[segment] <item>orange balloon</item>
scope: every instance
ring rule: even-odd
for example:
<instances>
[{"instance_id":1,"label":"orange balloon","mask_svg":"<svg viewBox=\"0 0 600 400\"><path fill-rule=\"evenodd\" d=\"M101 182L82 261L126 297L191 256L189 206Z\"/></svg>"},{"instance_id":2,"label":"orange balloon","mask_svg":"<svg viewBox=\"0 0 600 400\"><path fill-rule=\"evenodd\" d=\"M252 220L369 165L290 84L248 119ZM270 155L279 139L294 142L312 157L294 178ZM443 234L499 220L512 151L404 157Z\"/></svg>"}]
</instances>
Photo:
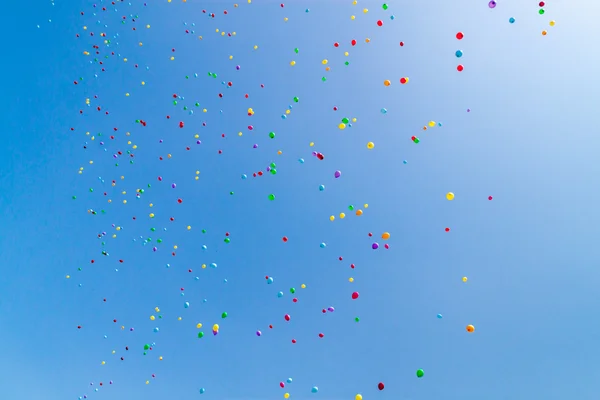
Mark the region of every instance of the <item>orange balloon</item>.
<instances>
[{"instance_id":1,"label":"orange balloon","mask_svg":"<svg viewBox=\"0 0 600 400\"><path fill-rule=\"evenodd\" d=\"M390 238L390 234L388 232L384 232L381 237L382 237L383 240L386 240Z\"/></svg>"},{"instance_id":2,"label":"orange balloon","mask_svg":"<svg viewBox=\"0 0 600 400\"><path fill-rule=\"evenodd\" d=\"M389 80L385 80L384 83L385 86L389 86L391 85L391 81Z\"/></svg>"},{"instance_id":3,"label":"orange balloon","mask_svg":"<svg viewBox=\"0 0 600 400\"><path fill-rule=\"evenodd\" d=\"M467 325L466 330L468 331L466 332L473 333L475 331L475 327L472 325Z\"/></svg>"}]
</instances>

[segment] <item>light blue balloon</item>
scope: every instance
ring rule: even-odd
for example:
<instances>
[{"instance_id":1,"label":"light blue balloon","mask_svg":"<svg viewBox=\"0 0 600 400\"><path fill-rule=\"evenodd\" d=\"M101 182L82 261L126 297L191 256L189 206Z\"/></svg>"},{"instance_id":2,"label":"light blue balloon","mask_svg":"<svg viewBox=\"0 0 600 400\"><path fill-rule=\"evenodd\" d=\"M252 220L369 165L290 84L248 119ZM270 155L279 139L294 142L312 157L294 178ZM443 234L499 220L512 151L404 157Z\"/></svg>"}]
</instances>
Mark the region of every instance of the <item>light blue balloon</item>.
<instances>
[{"instance_id":1,"label":"light blue balloon","mask_svg":"<svg viewBox=\"0 0 600 400\"><path fill-rule=\"evenodd\" d=\"M306 161L302 158L301 157L298 161L302 164Z\"/></svg>"},{"instance_id":2,"label":"light blue balloon","mask_svg":"<svg viewBox=\"0 0 600 400\"><path fill-rule=\"evenodd\" d=\"M313 393L317 393L319 389L318 390L318 386L317 388L316 386L312 388L311 391Z\"/></svg>"},{"instance_id":3,"label":"light blue balloon","mask_svg":"<svg viewBox=\"0 0 600 400\"><path fill-rule=\"evenodd\" d=\"M288 378L287 381L287 383L292 383L292 378Z\"/></svg>"},{"instance_id":4,"label":"light blue balloon","mask_svg":"<svg viewBox=\"0 0 600 400\"><path fill-rule=\"evenodd\" d=\"M199 394L204 394L206 390L204 389L206 388L200 388L199 392L201 393Z\"/></svg>"},{"instance_id":5,"label":"light blue balloon","mask_svg":"<svg viewBox=\"0 0 600 400\"><path fill-rule=\"evenodd\" d=\"M463 52L461 50L457 50L455 54L457 58L459 58L463 56Z\"/></svg>"},{"instance_id":6,"label":"light blue balloon","mask_svg":"<svg viewBox=\"0 0 600 400\"><path fill-rule=\"evenodd\" d=\"M207 246L206 245L202 245L202 249L205 250L207 250Z\"/></svg>"},{"instance_id":7,"label":"light blue balloon","mask_svg":"<svg viewBox=\"0 0 600 400\"><path fill-rule=\"evenodd\" d=\"M273 282L273 278L271 277L270 276L267 280L267 284L272 284Z\"/></svg>"},{"instance_id":8,"label":"light blue balloon","mask_svg":"<svg viewBox=\"0 0 600 400\"><path fill-rule=\"evenodd\" d=\"M242 174L242 178L243 180L247 179L247 175L246 174Z\"/></svg>"},{"instance_id":9,"label":"light blue balloon","mask_svg":"<svg viewBox=\"0 0 600 400\"><path fill-rule=\"evenodd\" d=\"M403 164L407 164L407 160L403 160Z\"/></svg>"},{"instance_id":10,"label":"light blue balloon","mask_svg":"<svg viewBox=\"0 0 600 400\"><path fill-rule=\"evenodd\" d=\"M442 314L437 314L437 318L440 319L442 319L443 315L442 317Z\"/></svg>"},{"instance_id":11,"label":"light blue balloon","mask_svg":"<svg viewBox=\"0 0 600 400\"><path fill-rule=\"evenodd\" d=\"M387 109L383 108L382 107L381 112L382 114L386 114L387 113Z\"/></svg>"},{"instance_id":12,"label":"light blue balloon","mask_svg":"<svg viewBox=\"0 0 600 400\"><path fill-rule=\"evenodd\" d=\"M320 185L319 188L320 191L324 191L325 190L325 186L324 185Z\"/></svg>"},{"instance_id":13,"label":"light blue balloon","mask_svg":"<svg viewBox=\"0 0 600 400\"><path fill-rule=\"evenodd\" d=\"M152 330L156 333L160 332L159 331L159 328L157 327L156 327Z\"/></svg>"},{"instance_id":14,"label":"light blue balloon","mask_svg":"<svg viewBox=\"0 0 600 400\"><path fill-rule=\"evenodd\" d=\"M278 299L279 298L283 297L283 292L279 292L277 295Z\"/></svg>"},{"instance_id":15,"label":"light blue balloon","mask_svg":"<svg viewBox=\"0 0 600 400\"><path fill-rule=\"evenodd\" d=\"M184 308L189 308L190 305L189 302L185 302L184 304Z\"/></svg>"},{"instance_id":16,"label":"light blue balloon","mask_svg":"<svg viewBox=\"0 0 600 400\"><path fill-rule=\"evenodd\" d=\"M513 24L515 22L515 18L512 17L509 19L509 23Z\"/></svg>"},{"instance_id":17,"label":"light blue balloon","mask_svg":"<svg viewBox=\"0 0 600 400\"><path fill-rule=\"evenodd\" d=\"M321 248L325 248L326 247L326 243L321 243L320 246Z\"/></svg>"},{"instance_id":18,"label":"light blue balloon","mask_svg":"<svg viewBox=\"0 0 600 400\"><path fill-rule=\"evenodd\" d=\"M217 264L216 263L212 263L210 264L211 268L217 268Z\"/></svg>"}]
</instances>

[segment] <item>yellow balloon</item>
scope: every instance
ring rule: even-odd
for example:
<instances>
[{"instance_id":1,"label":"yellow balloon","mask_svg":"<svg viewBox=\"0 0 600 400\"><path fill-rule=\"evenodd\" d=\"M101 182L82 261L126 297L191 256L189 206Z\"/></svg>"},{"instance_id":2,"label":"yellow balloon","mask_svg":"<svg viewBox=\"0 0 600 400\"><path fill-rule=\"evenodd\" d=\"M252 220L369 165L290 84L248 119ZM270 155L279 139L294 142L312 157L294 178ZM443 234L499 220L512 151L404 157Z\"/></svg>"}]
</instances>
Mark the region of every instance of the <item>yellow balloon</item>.
<instances>
[{"instance_id":1,"label":"yellow balloon","mask_svg":"<svg viewBox=\"0 0 600 400\"><path fill-rule=\"evenodd\" d=\"M381 237L382 237L382 239L386 240L390 238L390 233L386 232L384 232Z\"/></svg>"},{"instance_id":2,"label":"yellow balloon","mask_svg":"<svg viewBox=\"0 0 600 400\"><path fill-rule=\"evenodd\" d=\"M322 59L322 64L325 65L329 62L327 61L329 60L325 59L323 61Z\"/></svg>"},{"instance_id":3,"label":"yellow balloon","mask_svg":"<svg viewBox=\"0 0 600 400\"><path fill-rule=\"evenodd\" d=\"M301 284L301 288L304 289L306 288L306 284Z\"/></svg>"},{"instance_id":4,"label":"yellow balloon","mask_svg":"<svg viewBox=\"0 0 600 400\"><path fill-rule=\"evenodd\" d=\"M197 326L198 330L199 329L203 326L202 323L198 323Z\"/></svg>"},{"instance_id":5,"label":"yellow balloon","mask_svg":"<svg viewBox=\"0 0 600 400\"><path fill-rule=\"evenodd\" d=\"M290 64L292 66L293 66L297 63L295 61L291 61Z\"/></svg>"},{"instance_id":6,"label":"yellow balloon","mask_svg":"<svg viewBox=\"0 0 600 400\"><path fill-rule=\"evenodd\" d=\"M454 193L450 192L449 191L446 195L447 200L451 201L453 200L455 196Z\"/></svg>"},{"instance_id":7,"label":"yellow balloon","mask_svg":"<svg viewBox=\"0 0 600 400\"><path fill-rule=\"evenodd\" d=\"M151 317L150 315L150 320L154 321L155 320L155 316L153 314Z\"/></svg>"},{"instance_id":8,"label":"yellow balloon","mask_svg":"<svg viewBox=\"0 0 600 400\"><path fill-rule=\"evenodd\" d=\"M287 399L291 396L290 395L289 393L285 393L284 396L285 399Z\"/></svg>"},{"instance_id":9,"label":"yellow balloon","mask_svg":"<svg viewBox=\"0 0 600 400\"><path fill-rule=\"evenodd\" d=\"M354 282L354 278L352 277L350 277L349 280L350 283Z\"/></svg>"},{"instance_id":10,"label":"yellow balloon","mask_svg":"<svg viewBox=\"0 0 600 400\"><path fill-rule=\"evenodd\" d=\"M355 397L355 400L362 400L363 398L361 394L357 394Z\"/></svg>"},{"instance_id":11,"label":"yellow balloon","mask_svg":"<svg viewBox=\"0 0 600 400\"><path fill-rule=\"evenodd\" d=\"M330 221L334 221L335 220L335 216L331 215L333 216L330 216L329 220L330 218Z\"/></svg>"},{"instance_id":12,"label":"yellow balloon","mask_svg":"<svg viewBox=\"0 0 600 400\"><path fill-rule=\"evenodd\" d=\"M373 149L375 145L374 144L373 142L368 142L367 144L367 148L369 149Z\"/></svg>"},{"instance_id":13,"label":"yellow balloon","mask_svg":"<svg viewBox=\"0 0 600 400\"><path fill-rule=\"evenodd\" d=\"M549 22L550 27L551 26L555 26L555 21L553 20Z\"/></svg>"},{"instance_id":14,"label":"yellow balloon","mask_svg":"<svg viewBox=\"0 0 600 400\"><path fill-rule=\"evenodd\" d=\"M217 331L219 330L219 326L218 324L214 324L213 327L213 331Z\"/></svg>"},{"instance_id":15,"label":"yellow balloon","mask_svg":"<svg viewBox=\"0 0 600 400\"><path fill-rule=\"evenodd\" d=\"M346 128L346 124L342 123L341 122L338 126L339 129L342 130Z\"/></svg>"},{"instance_id":16,"label":"yellow balloon","mask_svg":"<svg viewBox=\"0 0 600 400\"><path fill-rule=\"evenodd\" d=\"M340 213L339 217L342 219L345 218L346 214L345 216L345 213Z\"/></svg>"},{"instance_id":17,"label":"yellow balloon","mask_svg":"<svg viewBox=\"0 0 600 400\"><path fill-rule=\"evenodd\" d=\"M428 125L430 126L428 127L434 127L436 123L434 122L436 121L430 121Z\"/></svg>"},{"instance_id":18,"label":"yellow balloon","mask_svg":"<svg viewBox=\"0 0 600 400\"><path fill-rule=\"evenodd\" d=\"M463 277L462 280L462 281L466 283L468 280L468 278L467 277Z\"/></svg>"}]
</instances>

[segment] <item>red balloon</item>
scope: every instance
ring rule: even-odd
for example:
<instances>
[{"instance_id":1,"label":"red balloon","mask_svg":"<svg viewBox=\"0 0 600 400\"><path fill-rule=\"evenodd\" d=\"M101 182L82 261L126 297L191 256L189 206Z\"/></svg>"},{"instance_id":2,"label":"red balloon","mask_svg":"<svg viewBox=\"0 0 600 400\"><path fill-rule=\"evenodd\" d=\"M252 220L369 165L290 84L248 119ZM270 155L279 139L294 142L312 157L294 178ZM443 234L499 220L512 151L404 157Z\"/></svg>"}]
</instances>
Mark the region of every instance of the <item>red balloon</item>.
<instances>
[{"instance_id":1,"label":"red balloon","mask_svg":"<svg viewBox=\"0 0 600 400\"><path fill-rule=\"evenodd\" d=\"M377 21L377 25L381 27L383 25L383 21L379 20Z\"/></svg>"},{"instance_id":2,"label":"red balloon","mask_svg":"<svg viewBox=\"0 0 600 400\"><path fill-rule=\"evenodd\" d=\"M353 39L351 42L351 45L354 46L356 45L357 41Z\"/></svg>"},{"instance_id":3,"label":"red balloon","mask_svg":"<svg viewBox=\"0 0 600 400\"><path fill-rule=\"evenodd\" d=\"M457 67L457 71L462 72L464 69L463 65L458 65Z\"/></svg>"},{"instance_id":4,"label":"red balloon","mask_svg":"<svg viewBox=\"0 0 600 400\"><path fill-rule=\"evenodd\" d=\"M378 383L378 388L379 390L383 390L385 387L384 383L383 382L379 382L381 383Z\"/></svg>"},{"instance_id":5,"label":"red balloon","mask_svg":"<svg viewBox=\"0 0 600 400\"><path fill-rule=\"evenodd\" d=\"M450 228L445 228L445 232L449 232L450 230Z\"/></svg>"},{"instance_id":6,"label":"red balloon","mask_svg":"<svg viewBox=\"0 0 600 400\"><path fill-rule=\"evenodd\" d=\"M404 46L404 42L401 41L400 44L401 47Z\"/></svg>"},{"instance_id":7,"label":"red balloon","mask_svg":"<svg viewBox=\"0 0 600 400\"><path fill-rule=\"evenodd\" d=\"M288 240L289 239L285 236L282 238L283 242L287 242Z\"/></svg>"},{"instance_id":8,"label":"red balloon","mask_svg":"<svg viewBox=\"0 0 600 400\"><path fill-rule=\"evenodd\" d=\"M359 293L357 292L353 292L352 295L352 299L354 300L358 299L359 295Z\"/></svg>"},{"instance_id":9,"label":"red balloon","mask_svg":"<svg viewBox=\"0 0 600 400\"><path fill-rule=\"evenodd\" d=\"M462 40L464 38L464 34L462 32L458 32L456 35L456 37L458 40Z\"/></svg>"}]
</instances>

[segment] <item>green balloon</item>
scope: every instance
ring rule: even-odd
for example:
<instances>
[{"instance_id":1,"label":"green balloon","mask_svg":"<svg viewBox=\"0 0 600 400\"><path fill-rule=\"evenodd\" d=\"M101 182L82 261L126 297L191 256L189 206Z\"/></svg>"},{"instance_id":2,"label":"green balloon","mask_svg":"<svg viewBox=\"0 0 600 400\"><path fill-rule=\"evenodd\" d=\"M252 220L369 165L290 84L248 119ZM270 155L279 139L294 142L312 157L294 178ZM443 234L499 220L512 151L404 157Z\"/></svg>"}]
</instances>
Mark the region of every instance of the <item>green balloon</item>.
<instances>
[{"instance_id":1,"label":"green balloon","mask_svg":"<svg viewBox=\"0 0 600 400\"><path fill-rule=\"evenodd\" d=\"M349 205L348 208L351 212L352 211L354 210L354 206L353 205Z\"/></svg>"},{"instance_id":2,"label":"green balloon","mask_svg":"<svg viewBox=\"0 0 600 400\"><path fill-rule=\"evenodd\" d=\"M355 319L355 322L359 322L360 320L360 318L359 317L355 317L354 321Z\"/></svg>"},{"instance_id":3,"label":"green balloon","mask_svg":"<svg viewBox=\"0 0 600 400\"><path fill-rule=\"evenodd\" d=\"M204 335L204 333L203 332L199 332L198 334L198 338L202 338Z\"/></svg>"},{"instance_id":4,"label":"green balloon","mask_svg":"<svg viewBox=\"0 0 600 400\"><path fill-rule=\"evenodd\" d=\"M322 77L322 81L324 82L328 79L326 77Z\"/></svg>"},{"instance_id":5,"label":"green balloon","mask_svg":"<svg viewBox=\"0 0 600 400\"><path fill-rule=\"evenodd\" d=\"M223 312L221 316L223 319L227 317L228 316L227 312Z\"/></svg>"},{"instance_id":6,"label":"green balloon","mask_svg":"<svg viewBox=\"0 0 600 400\"><path fill-rule=\"evenodd\" d=\"M424 371L422 369L418 369L416 372L417 377L420 378L424 376Z\"/></svg>"},{"instance_id":7,"label":"green balloon","mask_svg":"<svg viewBox=\"0 0 600 400\"><path fill-rule=\"evenodd\" d=\"M299 101L299 97L296 96L293 98L294 102L298 103Z\"/></svg>"},{"instance_id":8,"label":"green balloon","mask_svg":"<svg viewBox=\"0 0 600 400\"><path fill-rule=\"evenodd\" d=\"M269 135L269 136L271 139L275 138L275 133L274 132L270 132Z\"/></svg>"},{"instance_id":9,"label":"green balloon","mask_svg":"<svg viewBox=\"0 0 600 400\"><path fill-rule=\"evenodd\" d=\"M206 229L201 229L203 230L200 232L205 233L207 232Z\"/></svg>"},{"instance_id":10,"label":"green balloon","mask_svg":"<svg viewBox=\"0 0 600 400\"><path fill-rule=\"evenodd\" d=\"M294 288L290 288L290 293L294 294L296 291L296 289Z\"/></svg>"},{"instance_id":11,"label":"green balloon","mask_svg":"<svg viewBox=\"0 0 600 400\"><path fill-rule=\"evenodd\" d=\"M270 164L271 169L272 168L276 168L276 164L273 162L271 163Z\"/></svg>"},{"instance_id":12,"label":"green balloon","mask_svg":"<svg viewBox=\"0 0 600 400\"><path fill-rule=\"evenodd\" d=\"M78 198L76 196L72 196L72 199L75 200Z\"/></svg>"},{"instance_id":13,"label":"green balloon","mask_svg":"<svg viewBox=\"0 0 600 400\"><path fill-rule=\"evenodd\" d=\"M384 3L382 6L383 10L387 10L388 8L388 4Z\"/></svg>"},{"instance_id":14,"label":"green balloon","mask_svg":"<svg viewBox=\"0 0 600 400\"><path fill-rule=\"evenodd\" d=\"M274 194L270 194L268 197L268 199L272 201L275 200L275 196Z\"/></svg>"},{"instance_id":15,"label":"green balloon","mask_svg":"<svg viewBox=\"0 0 600 400\"><path fill-rule=\"evenodd\" d=\"M148 350L150 347L150 345L149 344L145 344L144 346L144 350Z\"/></svg>"},{"instance_id":16,"label":"green balloon","mask_svg":"<svg viewBox=\"0 0 600 400\"><path fill-rule=\"evenodd\" d=\"M349 123L349 119L345 117L342 119L342 123L347 124Z\"/></svg>"},{"instance_id":17,"label":"green balloon","mask_svg":"<svg viewBox=\"0 0 600 400\"><path fill-rule=\"evenodd\" d=\"M224 241L226 243L230 243L230 238L225 238Z\"/></svg>"}]
</instances>

